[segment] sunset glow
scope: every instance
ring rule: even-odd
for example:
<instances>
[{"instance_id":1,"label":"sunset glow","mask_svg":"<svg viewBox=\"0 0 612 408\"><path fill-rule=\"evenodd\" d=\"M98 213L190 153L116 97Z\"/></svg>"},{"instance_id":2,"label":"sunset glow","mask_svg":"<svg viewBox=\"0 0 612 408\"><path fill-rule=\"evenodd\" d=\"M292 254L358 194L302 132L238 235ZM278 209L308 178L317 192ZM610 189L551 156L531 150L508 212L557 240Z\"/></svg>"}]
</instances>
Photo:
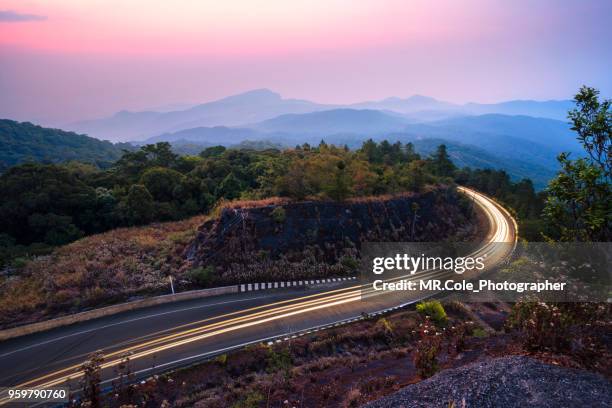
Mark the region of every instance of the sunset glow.
<instances>
[{"instance_id":1,"label":"sunset glow","mask_svg":"<svg viewBox=\"0 0 612 408\"><path fill-rule=\"evenodd\" d=\"M85 117L96 117L124 109L141 109L171 102L200 102L255 88L268 87L288 97L307 98L331 104L419 93L457 102L476 100L485 102L522 97L540 99L565 98L585 80L595 81L603 93L610 93L610 48L605 39L611 36L609 25L603 21L611 12L610 2L522 1L513 2L476 0L462 1L352 1L348 0L304 1L263 0L222 2L212 1L113 1L91 0L22 1L0 0L0 11L12 14L0 15L0 57L3 62L0 110L10 116L60 122ZM577 56L570 53L576 43L585 45ZM597 52L599 59L587 58Z\"/></svg>"}]
</instances>

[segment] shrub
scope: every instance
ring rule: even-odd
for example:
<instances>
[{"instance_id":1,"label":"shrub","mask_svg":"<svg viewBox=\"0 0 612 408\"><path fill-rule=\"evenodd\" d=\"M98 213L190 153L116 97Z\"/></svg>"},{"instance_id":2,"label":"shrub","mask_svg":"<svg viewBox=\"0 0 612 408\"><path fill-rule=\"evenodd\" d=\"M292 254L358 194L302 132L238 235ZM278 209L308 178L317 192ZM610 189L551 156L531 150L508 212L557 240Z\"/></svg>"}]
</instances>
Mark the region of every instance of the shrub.
<instances>
[{"instance_id":1,"label":"shrub","mask_svg":"<svg viewBox=\"0 0 612 408\"><path fill-rule=\"evenodd\" d=\"M571 337L568 332L569 327L572 323L569 316L562 314L559 308L555 305L550 305L544 302L520 301L515 304L509 317L507 323L510 328L518 329L525 347L531 350L546 350L559 351L568 348Z\"/></svg>"},{"instance_id":2,"label":"shrub","mask_svg":"<svg viewBox=\"0 0 612 408\"><path fill-rule=\"evenodd\" d=\"M447 319L447 315L442 305L439 301L435 300L429 301L424 301L417 304L416 308L418 312L426 316L429 316L434 322L439 324L446 323Z\"/></svg>"},{"instance_id":3,"label":"shrub","mask_svg":"<svg viewBox=\"0 0 612 408\"><path fill-rule=\"evenodd\" d=\"M228 358L227 354L224 353L216 357L215 360L219 365L224 366L227 364L227 360Z\"/></svg>"},{"instance_id":4,"label":"shrub","mask_svg":"<svg viewBox=\"0 0 612 408\"><path fill-rule=\"evenodd\" d=\"M276 207L271 213L272 218L275 222L279 223L283 223L286 219L286 212L284 208L282 207Z\"/></svg>"},{"instance_id":5,"label":"shrub","mask_svg":"<svg viewBox=\"0 0 612 408\"><path fill-rule=\"evenodd\" d=\"M225 366L228 373L233 376L241 376L248 372L256 372L264 370L267 366L268 362L267 358L269 354L269 347L262 344L247 346L244 351L230 354L226 360Z\"/></svg>"},{"instance_id":6,"label":"shrub","mask_svg":"<svg viewBox=\"0 0 612 408\"><path fill-rule=\"evenodd\" d=\"M461 322L451 327L448 332L452 337L452 343L451 343L454 347L454 351L458 353L465 350L467 336L471 335L475 335L474 325L472 321L468 321L464 322Z\"/></svg>"},{"instance_id":7,"label":"shrub","mask_svg":"<svg viewBox=\"0 0 612 408\"><path fill-rule=\"evenodd\" d=\"M461 302L456 300L452 300L444 305L445 310L449 313L454 314L463 319L468 319L470 315L468 308Z\"/></svg>"},{"instance_id":8,"label":"shrub","mask_svg":"<svg viewBox=\"0 0 612 408\"><path fill-rule=\"evenodd\" d=\"M29 260L27 258L23 257L18 257L12 260L12 266L17 269L21 269L25 267Z\"/></svg>"},{"instance_id":9,"label":"shrub","mask_svg":"<svg viewBox=\"0 0 612 408\"><path fill-rule=\"evenodd\" d=\"M205 267L200 267L191 269L187 272L186 277L193 283L199 286L204 287L208 285L212 281L214 270L212 266Z\"/></svg>"},{"instance_id":10,"label":"shrub","mask_svg":"<svg viewBox=\"0 0 612 408\"><path fill-rule=\"evenodd\" d=\"M258 408L263 400L264 398L262 394L256 391L252 391L247 394L240 400L236 402L232 405L232 408Z\"/></svg>"},{"instance_id":11,"label":"shrub","mask_svg":"<svg viewBox=\"0 0 612 408\"><path fill-rule=\"evenodd\" d=\"M278 352L271 348L269 350L267 364L267 371L271 373L277 372L279 371L283 372L284 376L288 378L290 370L292 366L292 359L288 349L284 349Z\"/></svg>"},{"instance_id":12,"label":"shrub","mask_svg":"<svg viewBox=\"0 0 612 408\"><path fill-rule=\"evenodd\" d=\"M360 264L358 260L352 257L348 256L343 256L340 261L342 265L343 266L351 272L356 271L358 268Z\"/></svg>"},{"instance_id":13,"label":"shrub","mask_svg":"<svg viewBox=\"0 0 612 408\"><path fill-rule=\"evenodd\" d=\"M383 328L385 332L390 333L390 334L393 333L393 324L387 319L383 317L377 321L377 325Z\"/></svg>"},{"instance_id":14,"label":"shrub","mask_svg":"<svg viewBox=\"0 0 612 408\"><path fill-rule=\"evenodd\" d=\"M473 336L479 338L485 338L489 336L488 332L485 330L481 328L475 328L472 333Z\"/></svg>"},{"instance_id":15,"label":"shrub","mask_svg":"<svg viewBox=\"0 0 612 408\"><path fill-rule=\"evenodd\" d=\"M602 367L602 355L606 355L609 349L610 317L611 308L609 304L588 302L564 303L547 303L522 300L514 305L507 322L508 327L517 331L518 336L527 350L560 353L566 353L577 358L585 365L591 367Z\"/></svg>"},{"instance_id":16,"label":"shrub","mask_svg":"<svg viewBox=\"0 0 612 408\"><path fill-rule=\"evenodd\" d=\"M438 355L441 345L441 336L434 325L430 323L429 318L428 317L425 322L420 324L418 332L419 336L419 339L414 350L413 359L418 375L424 378L430 377L438 371Z\"/></svg>"}]
</instances>

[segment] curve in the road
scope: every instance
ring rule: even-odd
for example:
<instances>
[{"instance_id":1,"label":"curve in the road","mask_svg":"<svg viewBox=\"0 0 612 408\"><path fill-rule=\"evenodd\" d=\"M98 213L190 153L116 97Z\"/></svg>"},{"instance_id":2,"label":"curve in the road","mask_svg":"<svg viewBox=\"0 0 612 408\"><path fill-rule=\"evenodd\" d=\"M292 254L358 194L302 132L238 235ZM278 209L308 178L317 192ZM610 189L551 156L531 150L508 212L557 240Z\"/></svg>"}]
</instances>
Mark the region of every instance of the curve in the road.
<instances>
[{"instance_id":1,"label":"curve in the road","mask_svg":"<svg viewBox=\"0 0 612 408\"><path fill-rule=\"evenodd\" d=\"M131 361L140 364L136 372L146 373L148 361L153 358L156 367L169 366L177 362L193 361L196 357L210 355L247 344L259 342L270 337L266 334L289 334L299 330L287 330L282 324L292 325L298 329L312 328L313 322L321 326L359 316L363 312L370 313L395 307L400 302L391 296L385 296L373 302L358 302L370 293L369 284L351 286L257 305L209 316L205 318L151 332L120 342L121 346L111 342L104 350L105 360L102 367L106 381L113 377L112 369L123 361L128 353ZM512 250L517 238L517 225L509 212L489 198L469 188L459 187L459 191L471 198L488 219L490 230L482 246L475 251L473 255L487 254L490 263L496 263L506 258ZM80 368L86 354L86 350L80 350L59 360L53 361L55 368L44 374L45 367L37 366L30 367L20 373L22 380L18 387L54 387L83 377ZM0 368L4 367L1 359L21 353L27 357L34 345L0 355ZM419 279L429 276L441 277L442 271L426 271L418 275ZM45 341L38 352L43 352L54 339ZM20 377L13 374L13 380Z\"/></svg>"}]
</instances>

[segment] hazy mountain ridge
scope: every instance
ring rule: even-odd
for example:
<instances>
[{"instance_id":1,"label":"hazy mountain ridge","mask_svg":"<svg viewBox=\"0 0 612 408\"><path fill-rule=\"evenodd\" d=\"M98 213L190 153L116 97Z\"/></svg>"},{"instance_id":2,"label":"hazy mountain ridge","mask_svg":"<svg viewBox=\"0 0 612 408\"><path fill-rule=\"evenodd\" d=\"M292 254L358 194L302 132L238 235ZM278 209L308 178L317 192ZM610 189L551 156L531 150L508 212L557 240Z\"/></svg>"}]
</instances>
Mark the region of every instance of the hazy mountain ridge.
<instances>
[{"instance_id":1,"label":"hazy mountain ridge","mask_svg":"<svg viewBox=\"0 0 612 408\"><path fill-rule=\"evenodd\" d=\"M252 125L252 128L269 133L274 132L298 135L323 137L338 134L353 134L358 135L383 134L387 132L400 130L410 123L407 119L397 116L393 116L380 111L367 109L362 110L350 109L334 109L317 112L302 114L287 114Z\"/></svg>"},{"instance_id":2,"label":"hazy mountain ridge","mask_svg":"<svg viewBox=\"0 0 612 408\"><path fill-rule=\"evenodd\" d=\"M237 126L261 121L289 113L306 113L331 107L303 100L291 99L284 99L278 94L265 89L260 89L197 105L185 110L166 112L134 112L122 111L109 118L105 118L79 122L67 125L67 129L86 133L94 137L125 141L132 140L139 140L164 133L204 126L210 127L219 126Z\"/></svg>"},{"instance_id":3,"label":"hazy mountain ridge","mask_svg":"<svg viewBox=\"0 0 612 408\"><path fill-rule=\"evenodd\" d=\"M426 96L416 95L406 98L391 97L376 101L370 101L344 105L321 104L305 100L282 98L279 94L267 89L259 89L196 105L187 109L161 112L151 110L137 112L121 111L110 117L67 124L65 128L102 139L119 140L141 140L165 133L198 127L232 126L245 126L288 114L303 114L321 111L341 109L382 111L392 116L401 116L409 122L427 122L459 117L492 113L511 115L523 115L561 120L565 120L567 111L572 105L571 101L541 101L520 100L489 104L468 103L463 105L442 101Z\"/></svg>"},{"instance_id":4,"label":"hazy mountain ridge","mask_svg":"<svg viewBox=\"0 0 612 408\"><path fill-rule=\"evenodd\" d=\"M224 126L216 126L214 127L198 127L160 135L149 138L142 142L133 142L141 144L154 143L164 141L171 142L186 141L213 144L222 144L239 143L244 140L259 138L265 136L260 132L247 128L232 128Z\"/></svg>"},{"instance_id":5,"label":"hazy mountain ridge","mask_svg":"<svg viewBox=\"0 0 612 408\"><path fill-rule=\"evenodd\" d=\"M18 122L6 119L0 119L0 171L11 166L30 160L55 163L70 161L74 160L104 166L109 164L121 157L123 149L132 147L126 144L117 144L78 134L61 130L41 127L28 122Z\"/></svg>"},{"instance_id":6,"label":"hazy mountain ridge","mask_svg":"<svg viewBox=\"0 0 612 408\"><path fill-rule=\"evenodd\" d=\"M436 148L441 144L445 144L449 155L453 162L459 167L466 167L488 169L503 169L515 180L519 180L525 178L531 179L537 189L544 189L548 181L556 174L557 164L552 164L547 166L532 162L515 158L507 158L496 155L475 146L448 140L432 138L430 139L422 139L413 141L416 151L422 155L427 156L435 152Z\"/></svg>"}]
</instances>

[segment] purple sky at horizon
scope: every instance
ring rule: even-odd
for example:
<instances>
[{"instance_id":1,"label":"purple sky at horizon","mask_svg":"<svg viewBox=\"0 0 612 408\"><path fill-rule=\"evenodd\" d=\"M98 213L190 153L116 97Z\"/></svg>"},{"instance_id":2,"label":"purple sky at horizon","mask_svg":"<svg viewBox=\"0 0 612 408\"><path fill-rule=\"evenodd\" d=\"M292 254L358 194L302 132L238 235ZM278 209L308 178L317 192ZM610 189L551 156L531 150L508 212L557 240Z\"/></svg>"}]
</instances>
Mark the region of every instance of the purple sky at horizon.
<instances>
[{"instance_id":1,"label":"purple sky at horizon","mask_svg":"<svg viewBox=\"0 0 612 408\"><path fill-rule=\"evenodd\" d=\"M513 99L569 99L583 83L599 88L604 96L612 96L612 45L612 28L608 21L612 13L612 0L516 0L414 1L392 0L249 0L220 2L211 0L179 0L172 2L157 0L0 0L0 117L58 125L76 120L107 116L122 109L137 110L178 103L200 103L257 88L269 88L289 98L307 99L322 103L347 103L418 94L458 103L473 102L487 103Z\"/></svg>"}]
</instances>

